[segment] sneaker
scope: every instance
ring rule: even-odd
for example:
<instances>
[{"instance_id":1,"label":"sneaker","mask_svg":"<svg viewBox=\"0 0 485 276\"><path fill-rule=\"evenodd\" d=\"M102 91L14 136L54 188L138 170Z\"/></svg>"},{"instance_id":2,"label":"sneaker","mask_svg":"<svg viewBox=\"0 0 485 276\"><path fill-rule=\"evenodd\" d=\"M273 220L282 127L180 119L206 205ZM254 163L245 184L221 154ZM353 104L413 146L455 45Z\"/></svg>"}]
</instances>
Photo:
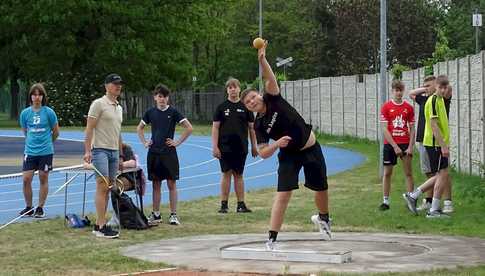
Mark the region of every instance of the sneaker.
<instances>
[{"instance_id":1,"label":"sneaker","mask_svg":"<svg viewBox=\"0 0 485 276\"><path fill-rule=\"evenodd\" d=\"M33 207L28 207L28 206L26 207L18 213L20 214L18 215L25 216L32 216L34 214L34 210Z\"/></svg>"},{"instance_id":2,"label":"sneaker","mask_svg":"<svg viewBox=\"0 0 485 276\"><path fill-rule=\"evenodd\" d=\"M237 213L248 213L253 211L248 208L247 207L244 202L238 206L236 210Z\"/></svg>"},{"instance_id":3,"label":"sneaker","mask_svg":"<svg viewBox=\"0 0 485 276\"><path fill-rule=\"evenodd\" d=\"M423 199L422 203L418 208L417 206L417 211L428 211L431 207L431 203L426 201L426 199Z\"/></svg>"},{"instance_id":4,"label":"sneaker","mask_svg":"<svg viewBox=\"0 0 485 276\"><path fill-rule=\"evenodd\" d=\"M409 211L415 215L418 215L417 206L416 208L417 202L417 200L411 197L409 193L405 193L402 195L407 204L407 207Z\"/></svg>"},{"instance_id":5,"label":"sneaker","mask_svg":"<svg viewBox=\"0 0 485 276\"><path fill-rule=\"evenodd\" d=\"M35 209L34 216L36 218L41 218L45 217L45 215L44 211L42 207L38 207Z\"/></svg>"},{"instance_id":6,"label":"sneaker","mask_svg":"<svg viewBox=\"0 0 485 276\"><path fill-rule=\"evenodd\" d=\"M320 216L317 214L318 215L314 215L311 217L311 221L318 227L320 232L323 236L323 239L326 240L330 240L331 238L331 231L330 227L331 221L328 222L328 223L321 219L320 220Z\"/></svg>"},{"instance_id":7,"label":"sneaker","mask_svg":"<svg viewBox=\"0 0 485 276\"><path fill-rule=\"evenodd\" d=\"M110 239L118 238L119 237L119 233L118 232L111 229L111 227L105 225L101 228L100 229L98 225L98 230L95 234L97 238L98 237Z\"/></svg>"},{"instance_id":8,"label":"sneaker","mask_svg":"<svg viewBox=\"0 0 485 276\"><path fill-rule=\"evenodd\" d=\"M390 208L390 206L388 204L384 203L383 203L379 206L379 210L384 211L389 210Z\"/></svg>"},{"instance_id":9,"label":"sneaker","mask_svg":"<svg viewBox=\"0 0 485 276\"><path fill-rule=\"evenodd\" d=\"M454 210L453 206L450 202L449 204L444 204L442 211L442 213L448 214L453 212Z\"/></svg>"},{"instance_id":10,"label":"sneaker","mask_svg":"<svg viewBox=\"0 0 485 276\"><path fill-rule=\"evenodd\" d=\"M221 207L218 211L218 213L228 213L228 207L226 206L221 206Z\"/></svg>"},{"instance_id":11,"label":"sneaker","mask_svg":"<svg viewBox=\"0 0 485 276\"><path fill-rule=\"evenodd\" d=\"M95 224L93 228L92 233L97 236L99 234L101 235L99 231L100 231L99 225L97 225Z\"/></svg>"},{"instance_id":12,"label":"sneaker","mask_svg":"<svg viewBox=\"0 0 485 276\"><path fill-rule=\"evenodd\" d=\"M169 223L172 225L180 225L180 223L176 214L171 214L169 218Z\"/></svg>"},{"instance_id":13,"label":"sneaker","mask_svg":"<svg viewBox=\"0 0 485 276\"><path fill-rule=\"evenodd\" d=\"M440 210L439 209L437 210L431 211L427 213L426 218L433 219L438 218L436 219L450 218L450 216L444 213Z\"/></svg>"},{"instance_id":14,"label":"sneaker","mask_svg":"<svg viewBox=\"0 0 485 276\"><path fill-rule=\"evenodd\" d=\"M277 242L272 240L273 239L268 239L266 243L265 244L266 249L267 251L271 251L276 250Z\"/></svg>"},{"instance_id":15,"label":"sneaker","mask_svg":"<svg viewBox=\"0 0 485 276\"><path fill-rule=\"evenodd\" d=\"M156 216L154 212L151 212L150 216L148 217L148 221L149 225L156 225L160 223L162 223L162 219L161 215Z\"/></svg>"}]
</instances>

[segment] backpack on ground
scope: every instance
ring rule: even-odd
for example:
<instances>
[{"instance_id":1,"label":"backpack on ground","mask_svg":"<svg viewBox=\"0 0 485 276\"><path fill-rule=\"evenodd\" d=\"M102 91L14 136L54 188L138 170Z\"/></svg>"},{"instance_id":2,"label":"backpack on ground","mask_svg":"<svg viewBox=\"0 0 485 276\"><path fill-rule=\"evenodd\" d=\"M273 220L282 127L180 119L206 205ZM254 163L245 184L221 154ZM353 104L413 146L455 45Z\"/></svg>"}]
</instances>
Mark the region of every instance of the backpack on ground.
<instances>
[{"instance_id":1,"label":"backpack on ground","mask_svg":"<svg viewBox=\"0 0 485 276\"><path fill-rule=\"evenodd\" d=\"M121 227L128 229L132 229L141 230L149 228L148 220L141 210L134 204L132 200L128 195L124 193L120 195L112 192L111 197L113 208L116 214L119 218L120 223Z\"/></svg>"}]
</instances>

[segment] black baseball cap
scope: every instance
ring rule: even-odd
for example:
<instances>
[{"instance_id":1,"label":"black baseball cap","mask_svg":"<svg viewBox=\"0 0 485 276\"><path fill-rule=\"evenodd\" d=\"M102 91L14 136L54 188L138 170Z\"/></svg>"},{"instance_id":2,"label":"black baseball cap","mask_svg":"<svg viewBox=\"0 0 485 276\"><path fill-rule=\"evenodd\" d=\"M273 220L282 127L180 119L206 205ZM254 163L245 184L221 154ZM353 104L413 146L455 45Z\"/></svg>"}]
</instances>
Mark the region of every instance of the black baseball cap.
<instances>
[{"instance_id":1,"label":"black baseball cap","mask_svg":"<svg viewBox=\"0 0 485 276\"><path fill-rule=\"evenodd\" d=\"M114 83L124 83L122 79L118 74L112 73L113 74L109 74L105 79L105 83L104 81L105 84Z\"/></svg>"}]
</instances>

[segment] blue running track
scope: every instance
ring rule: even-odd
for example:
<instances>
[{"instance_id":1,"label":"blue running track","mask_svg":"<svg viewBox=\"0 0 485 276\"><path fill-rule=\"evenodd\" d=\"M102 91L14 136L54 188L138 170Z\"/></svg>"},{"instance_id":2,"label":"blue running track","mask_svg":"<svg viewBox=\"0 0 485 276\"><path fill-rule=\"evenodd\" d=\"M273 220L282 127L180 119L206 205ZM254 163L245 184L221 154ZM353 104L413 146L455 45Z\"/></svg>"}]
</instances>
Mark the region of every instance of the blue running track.
<instances>
[{"instance_id":1,"label":"blue running track","mask_svg":"<svg viewBox=\"0 0 485 276\"><path fill-rule=\"evenodd\" d=\"M202 136L192 136L177 148L180 164L180 179L177 183L179 200L184 201L219 195L220 168L217 159L212 158L211 141L210 137ZM276 186L277 178L277 158L275 153L270 159L252 158L249 153L246 163L246 168L244 172L245 190L254 190ZM4 224L17 216L18 212L25 207L22 191L22 178L11 178L0 181L0 224ZM323 146L323 152L326 160L328 176L353 168L364 161L365 157L360 154L347 150ZM52 193L66 182L64 173L54 172L49 175L49 194L45 208L47 217L63 216L64 212L64 190L53 196ZM83 185L84 175L79 175L74 181L69 184L68 195L68 213L81 213L83 197ZM139 141L136 133L123 133L123 141L131 145L140 158L141 165L146 172L146 150ZM94 177L90 177L87 185L86 202L86 212L90 213L95 211L93 200L94 200L95 187ZM82 142L84 138L84 133L79 131L65 131L61 133L60 139L75 140ZM150 206L152 194L151 183L147 182L144 200L144 207ZM38 177L35 175L33 185L34 207L38 199ZM0 130L0 136L20 136L20 131ZM162 204L166 204L168 200L168 193L165 181L162 186ZM130 196L135 200L134 194L129 191ZM19 221L31 221L30 217ZM79 156L79 164L81 164L82 156ZM303 172L299 178L303 181ZM161 212L168 212L164 207Z\"/></svg>"}]
</instances>

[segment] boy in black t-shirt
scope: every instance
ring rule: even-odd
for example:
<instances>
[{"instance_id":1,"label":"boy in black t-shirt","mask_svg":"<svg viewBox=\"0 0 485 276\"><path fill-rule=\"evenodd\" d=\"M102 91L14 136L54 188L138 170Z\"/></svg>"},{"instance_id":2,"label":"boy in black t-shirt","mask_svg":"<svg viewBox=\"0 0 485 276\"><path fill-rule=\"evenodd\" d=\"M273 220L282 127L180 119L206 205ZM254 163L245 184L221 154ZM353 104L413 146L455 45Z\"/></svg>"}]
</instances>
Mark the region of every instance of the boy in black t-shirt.
<instances>
[{"instance_id":1,"label":"boy in black t-shirt","mask_svg":"<svg viewBox=\"0 0 485 276\"><path fill-rule=\"evenodd\" d=\"M228 200L230 191L231 175L234 177L234 188L237 199L237 204L236 213L251 212L246 206L244 200L244 189L243 174L246 158L248 151L248 129L252 147L251 151L253 158L257 156L256 138L254 130L254 115L241 103L239 98L240 88L240 83L237 79L231 78L225 84L228 99L219 105L216 109L213 119L212 134L213 156L219 159L222 174L221 179L221 206L219 213L228 213Z\"/></svg>"},{"instance_id":2,"label":"boy in black t-shirt","mask_svg":"<svg viewBox=\"0 0 485 276\"><path fill-rule=\"evenodd\" d=\"M281 96L275 76L265 56L267 42L258 51L258 57L265 82L265 92L263 96L254 89L247 89L241 93L241 100L250 111L257 112L255 127L259 155L263 158L269 158L280 148L278 156L279 161L277 193L272 206L269 236L266 246L269 251L274 249L277 236L283 222L285 212L293 190L298 188L298 179L299 171L304 167L305 179L305 186L315 191L315 203L319 213L311 217L312 222L316 224L325 239L331 239L330 222L328 211L328 201L326 167L322 151L310 125L306 123L299 113ZM268 143L271 138L275 143Z\"/></svg>"},{"instance_id":3,"label":"boy in black t-shirt","mask_svg":"<svg viewBox=\"0 0 485 276\"><path fill-rule=\"evenodd\" d=\"M166 179L169 192L169 197L171 213L169 219L170 225L179 225L180 223L176 213L177 195L176 182L179 178L179 164L176 147L185 141L192 132L192 126L187 118L186 118L174 108L168 104L170 91L165 85L159 83L153 92L154 99L157 106L147 110L137 128L138 135L140 140L145 147L149 149L147 157L147 167L148 179L153 181L153 211L148 220L153 224L161 222L161 216L159 211L161 198L161 181ZM180 124L186 129L180 136L178 140L173 140L176 124ZM151 123L151 139L147 142L144 135L144 126Z\"/></svg>"}]
</instances>

